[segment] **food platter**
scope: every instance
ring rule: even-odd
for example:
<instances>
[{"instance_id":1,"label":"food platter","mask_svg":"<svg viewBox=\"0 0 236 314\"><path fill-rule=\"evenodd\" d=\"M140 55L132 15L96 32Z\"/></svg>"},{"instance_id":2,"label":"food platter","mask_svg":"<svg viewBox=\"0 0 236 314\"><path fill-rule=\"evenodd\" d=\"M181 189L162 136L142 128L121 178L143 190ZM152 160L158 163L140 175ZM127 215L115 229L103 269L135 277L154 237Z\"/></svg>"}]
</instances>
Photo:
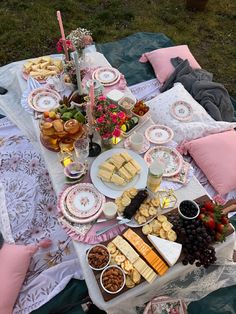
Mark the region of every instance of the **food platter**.
<instances>
[{"instance_id":1,"label":"food platter","mask_svg":"<svg viewBox=\"0 0 236 314\"><path fill-rule=\"evenodd\" d=\"M171 128L168 127L164 125L153 125L146 129L145 134L145 135L148 140L149 141L155 144L165 144L172 140L174 134Z\"/></svg>"},{"instance_id":2,"label":"food platter","mask_svg":"<svg viewBox=\"0 0 236 314\"><path fill-rule=\"evenodd\" d=\"M172 104L170 112L172 116L176 119L180 121L189 121L192 119L193 111L193 110L190 104L184 101L178 101Z\"/></svg>"},{"instance_id":3,"label":"food platter","mask_svg":"<svg viewBox=\"0 0 236 314\"><path fill-rule=\"evenodd\" d=\"M60 94L53 90L48 88L38 88L36 89L35 89L29 94L28 99L28 103L29 107L35 111L42 112L50 110L59 106L59 102L61 98ZM41 104L42 99L41 97L42 97L47 100L48 104ZM46 97L41 95L45 95L46 93ZM37 98L40 97L41 99L41 100ZM40 95L42 96L37 96ZM40 105L39 103L40 101Z\"/></svg>"},{"instance_id":4,"label":"food platter","mask_svg":"<svg viewBox=\"0 0 236 314\"><path fill-rule=\"evenodd\" d=\"M145 188L146 184L148 171L148 167L143 158L136 153L130 150L122 149L115 148L107 151L99 155L94 161L91 167L90 175L92 182L99 192L106 196L114 199L120 196L126 188L134 187L138 189ZM114 154L123 153L121 152L126 152L139 164L141 168L141 172L134 176L134 178L130 182L123 186L118 186L111 182L105 182L101 180L98 176L99 166L108 159Z\"/></svg>"},{"instance_id":5,"label":"food platter","mask_svg":"<svg viewBox=\"0 0 236 314\"><path fill-rule=\"evenodd\" d=\"M177 150L170 147L162 146L157 146L148 150L144 156L144 159L149 166L153 161L158 159L162 161L165 165L165 169L163 175L163 177L171 177L177 174L181 169L183 161L183 159L179 152Z\"/></svg>"},{"instance_id":6,"label":"food platter","mask_svg":"<svg viewBox=\"0 0 236 314\"><path fill-rule=\"evenodd\" d=\"M48 77L61 74L63 70L62 62L60 59L56 58L52 58L49 56L45 56L37 58L28 60L23 66L22 73L23 78L26 80L31 76L32 77L40 83L45 83Z\"/></svg>"},{"instance_id":7,"label":"food platter","mask_svg":"<svg viewBox=\"0 0 236 314\"><path fill-rule=\"evenodd\" d=\"M152 235L144 233L144 227L133 230L129 229L122 232L120 236L117 236L113 239L103 242L103 244L109 251L111 259L110 265L117 265L122 268L126 275L126 283L123 289L119 292L115 294L107 293L103 288L100 282L101 275L101 271L94 271L93 269L94 278L93 282L97 284L105 303L115 298L120 295L122 295L145 282L149 282L142 271L139 271L137 267L137 261L134 262L130 261L139 257L132 255L136 252L143 261L157 273L161 270L161 267L157 268L148 256L151 253L144 254L147 249L146 244L152 249L151 255L155 254L171 268L176 263L184 262L185 255L182 249L182 241L178 238L172 241L163 239L160 235L158 240L154 232L154 238ZM173 227L172 223L178 218L178 209L176 207L164 215L165 219L162 214L156 219L162 224L162 228L167 228L167 223L171 229ZM209 196L204 195L194 200L200 205L210 201ZM135 281L133 277L134 272L130 267L130 263L141 275L138 281ZM227 226L226 236L228 236L234 232L233 228L229 223ZM131 246L124 250L125 245L121 246L122 240L126 240ZM129 260L126 266L126 261L122 261L122 255ZM166 268L164 273L160 274L165 276ZM137 235L139 239L137 243ZM135 237L132 236L135 232ZM135 252L132 252L134 248Z\"/></svg>"},{"instance_id":8,"label":"food platter","mask_svg":"<svg viewBox=\"0 0 236 314\"><path fill-rule=\"evenodd\" d=\"M74 223L83 224L85 224L95 220L99 217L102 212L102 204L105 203L105 196L103 195L101 195L102 199L102 203L98 211L93 215L86 218L79 218L69 211L66 202L68 193L70 193L76 187L80 185L80 186L87 187L91 186L92 188L96 190L93 186L92 184L86 183L80 183L76 185L74 185L64 190L64 191L61 195L59 201L59 209L66 219Z\"/></svg>"}]
</instances>

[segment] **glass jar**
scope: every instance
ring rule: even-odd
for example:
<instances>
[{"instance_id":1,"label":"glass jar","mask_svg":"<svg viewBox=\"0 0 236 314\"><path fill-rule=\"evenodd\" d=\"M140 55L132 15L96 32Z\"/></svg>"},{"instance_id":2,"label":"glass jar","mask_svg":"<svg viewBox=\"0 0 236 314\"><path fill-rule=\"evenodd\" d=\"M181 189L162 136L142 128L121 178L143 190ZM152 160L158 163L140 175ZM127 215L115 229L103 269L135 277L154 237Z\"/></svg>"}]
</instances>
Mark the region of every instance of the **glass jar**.
<instances>
[{"instance_id":1,"label":"glass jar","mask_svg":"<svg viewBox=\"0 0 236 314\"><path fill-rule=\"evenodd\" d=\"M147 187L151 192L156 193L158 190L161 184L163 174L164 170L164 164L157 160L153 161L149 168L148 176L147 181Z\"/></svg>"}]
</instances>

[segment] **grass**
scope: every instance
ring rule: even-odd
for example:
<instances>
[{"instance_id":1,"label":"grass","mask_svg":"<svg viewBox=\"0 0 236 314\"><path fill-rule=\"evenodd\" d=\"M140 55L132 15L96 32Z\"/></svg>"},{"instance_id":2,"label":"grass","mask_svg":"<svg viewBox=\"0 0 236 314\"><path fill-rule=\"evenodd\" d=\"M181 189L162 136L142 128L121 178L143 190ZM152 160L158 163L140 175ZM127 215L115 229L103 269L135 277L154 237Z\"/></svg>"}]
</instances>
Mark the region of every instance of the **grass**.
<instances>
[{"instance_id":1,"label":"grass","mask_svg":"<svg viewBox=\"0 0 236 314\"><path fill-rule=\"evenodd\" d=\"M185 9L185 0L79 0L64 0L52 1L40 0L34 1L2 0L0 8L0 61L2 65L19 60L56 52L55 45L60 35L58 23L56 17L56 11L61 9L66 34L80 26L92 30L95 41L101 43L116 40L137 32L162 32L172 39L177 44L187 44L202 67L214 74L214 81L223 83L231 95L236 97L235 87L236 83L236 55L235 44L236 14L236 0L209 0L206 12L190 12Z\"/></svg>"}]
</instances>

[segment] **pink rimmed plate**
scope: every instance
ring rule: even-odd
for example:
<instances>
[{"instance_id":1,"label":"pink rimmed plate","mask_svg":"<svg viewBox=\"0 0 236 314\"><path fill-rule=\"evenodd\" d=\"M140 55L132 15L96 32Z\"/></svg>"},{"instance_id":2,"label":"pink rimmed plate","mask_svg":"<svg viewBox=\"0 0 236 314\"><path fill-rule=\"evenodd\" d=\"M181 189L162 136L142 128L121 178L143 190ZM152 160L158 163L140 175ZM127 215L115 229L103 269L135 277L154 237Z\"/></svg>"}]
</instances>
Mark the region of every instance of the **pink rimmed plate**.
<instances>
[{"instance_id":1,"label":"pink rimmed plate","mask_svg":"<svg viewBox=\"0 0 236 314\"><path fill-rule=\"evenodd\" d=\"M59 99L55 94L50 91L45 91L39 93L33 97L33 107L34 107L36 111L41 112L49 111L58 107L59 107L60 96Z\"/></svg>"},{"instance_id":2,"label":"pink rimmed plate","mask_svg":"<svg viewBox=\"0 0 236 314\"><path fill-rule=\"evenodd\" d=\"M60 94L53 90L48 88L39 88L35 89L29 94L28 99L28 104L30 108L36 111L39 111L34 107L33 102L34 99L39 93L48 92L55 95L57 97L58 101L58 104L61 98Z\"/></svg>"},{"instance_id":3,"label":"pink rimmed plate","mask_svg":"<svg viewBox=\"0 0 236 314\"><path fill-rule=\"evenodd\" d=\"M154 160L160 160L164 163L165 167L163 175L163 177L171 177L175 175L180 172L183 163L183 159L179 152L176 150L170 147L162 146L157 146L148 150L144 156L144 159L149 166Z\"/></svg>"},{"instance_id":4,"label":"pink rimmed plate","mask_svg":"<svg viewBox=\"0 0 236 314\"><path fill-rule=\"evenodd\" d=\"M172 116L176 119L180 121L188 121L192 119L193 111L193 110L190 104L184 101L177 101L173 104L172 104L170 112Z\"/></svg>"},{"instance_id":5,"label":"pink rimmed plate","mask_svg":"<svg viewBox=\"0 0 236 314\"><path fill-rule=\"evenodd\" d=\"M97 219L101 214L103 209L103 206L102 206L105 202L105 197L106 196L102 195L102 204L100 208L97 212L97 213L90 217L86 218L78 218L69 212L69 211L66 205L66 199L69 192L73 189L74 189L75 185L71 186L73 187L69 187L64 190L61 195L59 200L58 205L59 209L65 218L72 222L80 224L86 224ZM80 184L84 184L93 186L92 184L86 183L78 183Z\"/></svg>"},{"instance_id":6,"label":"pink rimmed plate","mask_svg":"<svg viewBox=\"0 0 236 314\"><path fill-rule=\"evenodd\" d=\"M144 142L142 149L140 151L136 151L136 153L141 154L145 153L150 147L150 143L145 137ZM129 136L128 138L124 140L124 147L127 149L131 149L132 151L131 144L131 140Z\"/></svg>"},{"instance_id":7,"label":"pink rimmed plate","mask_svg":"<svg viewBox=\"0 0 236 314\"><path fill-rule=\"evenodd\" d=\"M101 67L99 68L93 72L94 79L98 80L99 81L103 84L109 84L114 82L118 80L116 79L120 79L120 72L114 68L108 67Z\"/></svg>"},{"instance_id":8,"label":"pink rimmed plate","mask_svg":"<svg viewBox=\"0 0 236 314\"><path fill-rule=\"evenodd\" d=\"M100 208L102 204L102 199L103 201L102 195L95 189L93 185L81 184L79 184L73 188L68 194L66 200L66 204L69 211L73 215L78 218L87 218L93 216Z\"/></svg>"},{"instance_id":9,"label":"pink rimmed plate","mask_svg":"<svg viewBox=\"0 0 236 314\"><path fill-rule=\"evenodd\" d=\"M155 144L165 144L172 140L174 134L171 128L168 127L164 125L153 125L146 129L145 134L146 138L151 142Z\"/></svg>"}]
</instances>

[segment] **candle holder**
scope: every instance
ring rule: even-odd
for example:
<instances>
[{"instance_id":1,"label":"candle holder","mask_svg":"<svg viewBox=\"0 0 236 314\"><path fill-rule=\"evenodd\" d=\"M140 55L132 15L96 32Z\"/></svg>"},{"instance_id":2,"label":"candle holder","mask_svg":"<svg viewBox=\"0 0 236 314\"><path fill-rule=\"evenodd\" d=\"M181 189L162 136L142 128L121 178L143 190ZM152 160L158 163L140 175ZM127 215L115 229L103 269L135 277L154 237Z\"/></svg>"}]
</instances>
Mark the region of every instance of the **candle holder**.
<instances>
[{"instance_id":1,"label":"candle holder","mask_svg":"<svg viewBox=\"0 0 236 314\"><path fill-rule=\"evenodd\" d=\"M88 136L90 140L89 147L89 157L94 157L98 156L101 152L101 146L97 143L93 142L93 134L94 133L88 135Z\"/></svg>"}]
</instances>

